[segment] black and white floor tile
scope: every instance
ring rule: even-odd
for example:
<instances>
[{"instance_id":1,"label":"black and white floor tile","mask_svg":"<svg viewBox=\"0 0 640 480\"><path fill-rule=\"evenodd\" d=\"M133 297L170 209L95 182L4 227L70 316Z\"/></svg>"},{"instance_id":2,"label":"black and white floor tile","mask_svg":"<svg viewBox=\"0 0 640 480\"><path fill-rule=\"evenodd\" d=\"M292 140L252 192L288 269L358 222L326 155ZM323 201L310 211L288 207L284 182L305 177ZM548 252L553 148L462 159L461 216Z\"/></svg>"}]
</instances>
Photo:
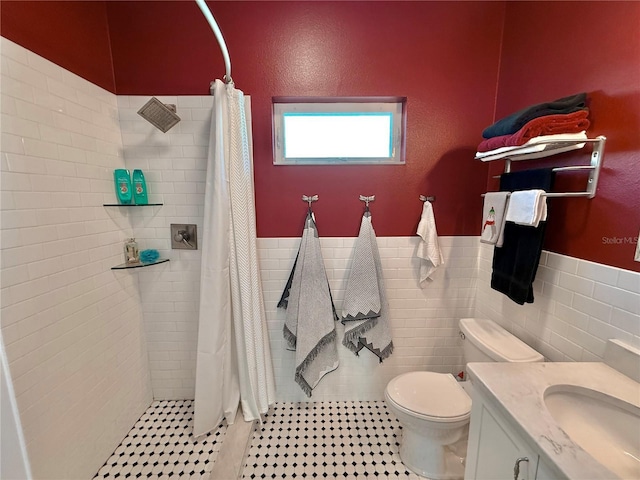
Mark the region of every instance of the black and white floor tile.
<instances>
[{"instance_id":1,"label":"black and white floor tile","mask_svg":"<svg viewBox=\"0 0 640 480\"><path fill-rule=\"evenodd\" d=\"M221 424L217 430L197 439L192 435L193 400L180 401L156 401L146 411L97 474L93 480L131 479L186 480L208 480L226 432L226 423Z\"/></svg>"},{"instance_id":2,"label":"black and white floor tile","mask_svg":"<svg viewBox=\"0 0 640 480\"><path fill-rule=\"evenodd\" d=\"M262 426L257 425L254 431L242 474L242 479L362 479L366 478L402 480L417 480L422 478L406 469L398 456L401 425L382 401L358 402L335 401L315 403L277 403L269 411Z\"/></svg>"}]
</instances>

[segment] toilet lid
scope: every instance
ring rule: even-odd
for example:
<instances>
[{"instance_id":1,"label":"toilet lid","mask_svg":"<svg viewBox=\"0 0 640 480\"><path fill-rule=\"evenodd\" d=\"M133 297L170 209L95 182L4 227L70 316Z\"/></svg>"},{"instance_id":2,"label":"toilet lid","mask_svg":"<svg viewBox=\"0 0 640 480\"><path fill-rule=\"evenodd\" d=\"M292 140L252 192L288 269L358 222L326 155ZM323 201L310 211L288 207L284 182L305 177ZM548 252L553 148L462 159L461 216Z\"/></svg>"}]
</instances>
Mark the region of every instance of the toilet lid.
<instances>
[{"instance_id":1,"label":"toilet lid","mask_svg":"<svg viewBox=\"0 0 640 480\"><path fill-rule=\"evenodd\" d=\"M424 416L440 418L450 418L461 417L469 414L471 409L471 399L462 388L451 374L419 371L406 373L396 377L390 381L387 387L387 393L390 399L401 407Z\"/></svg>"}]
</instances>

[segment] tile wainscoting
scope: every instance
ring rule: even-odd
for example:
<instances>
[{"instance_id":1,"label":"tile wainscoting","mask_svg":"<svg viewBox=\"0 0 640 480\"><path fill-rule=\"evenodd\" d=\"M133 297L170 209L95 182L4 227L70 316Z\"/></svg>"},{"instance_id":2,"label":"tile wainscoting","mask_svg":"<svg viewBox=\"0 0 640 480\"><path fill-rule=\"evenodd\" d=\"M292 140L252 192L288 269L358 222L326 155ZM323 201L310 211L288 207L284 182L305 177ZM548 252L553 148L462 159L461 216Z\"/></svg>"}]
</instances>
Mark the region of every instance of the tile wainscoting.
<instances>
[{"instance_id":1,"label":"tile wainscoting","mask_svg":"<svg viewBox=\"0 0 640 480\"><path fill-rule=\"evenodd\" d=\"M347 400L382 400L387 382L400 373L422 369L455 374L462 369L462 353L457 319L473 315L477 265L477 237L441 237L440 242L446 264L435 271L433 279L425 289L421 289L418 282L418 261L415 255L418 237L383 237L378 240L390 309L389 316L394 345L394 353L381 364L375 356L364 348L357 357L340 343L338 347L340 365L337 370L326 375L313 392L312 401ZM291 238L269 239L263 238L258 240L263 287L275 373L277 401L306 401L307 397L294 381L294 352L286 349L282 333L285 312L276 306L287 280L296 255L299 239ZM336 307L340 313L353 253L355 238L321 238L322 251L328 277ZM338 322L338 337L341 343L344 327ZM318 218L318 228L322 233L322 219Z\"/></svg>"},{"instance_id":2,"label":"tile wainscoting","mask_svg":"<svg viewBox=\"0 0 640 480\"><path fill-rule=\"evenodd\" d=\"M492 319L540 352L550 361L603 361L606 339L616 338L635 346L640 347L640 273L599 264L550 252L543 251L534 286L534 303L520 306L490 288L491 268L493 248L483 244L480 248L478 282L476 298L476 315Z\"/></svg>"}]
</instances>

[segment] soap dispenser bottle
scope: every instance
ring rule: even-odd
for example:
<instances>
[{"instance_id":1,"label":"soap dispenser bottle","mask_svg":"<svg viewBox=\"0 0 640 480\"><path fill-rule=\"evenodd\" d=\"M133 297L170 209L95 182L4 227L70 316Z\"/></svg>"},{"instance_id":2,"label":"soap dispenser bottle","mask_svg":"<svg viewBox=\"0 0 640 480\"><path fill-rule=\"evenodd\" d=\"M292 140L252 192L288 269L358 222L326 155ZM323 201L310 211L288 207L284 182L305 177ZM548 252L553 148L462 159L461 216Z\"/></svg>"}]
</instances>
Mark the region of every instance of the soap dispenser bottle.
<instances>
[{"instance_id":1,"label":"soap dispenser bottle","mask_svg":"<svg viewBox=\"0 0 640 480\"><path fill-rule=\"evenodd\" d=\"M115 169L114 172L114 179L116 192L116 196L120 204L131 204L133 196L132 192L131 183L131 178L129 170L123 169Z\"/></svg>"},{"instance_id":2,"label":"soap dispenser bottle","mask_svg":"<svg viewBox=\"0 0 640 480\"><path fill-rule=\"evenodd\" d=\"M140 205L144 205L148 204L147 189L144 176L142 170L137 169L133 171L133 192L135 203Z\"/></svg>"}]
</instances>

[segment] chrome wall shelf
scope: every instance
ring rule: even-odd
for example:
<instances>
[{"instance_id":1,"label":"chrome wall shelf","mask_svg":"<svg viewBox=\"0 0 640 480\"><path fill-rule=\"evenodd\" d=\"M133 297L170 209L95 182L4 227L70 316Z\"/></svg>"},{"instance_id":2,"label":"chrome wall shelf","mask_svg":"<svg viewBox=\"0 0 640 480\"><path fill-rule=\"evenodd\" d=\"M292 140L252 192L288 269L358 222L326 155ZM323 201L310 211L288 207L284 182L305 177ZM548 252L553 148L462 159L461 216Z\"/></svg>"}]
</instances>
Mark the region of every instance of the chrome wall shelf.
<instances>
[{"instance_id":1,"label":"chrome wall shelf","mask_svg":"<svg viewBox=\"0 0 640 480\"><path fill-rule=\"evenodd\" d=\"M606 136L599 136L593 139L560 140L542 141L538 142L537 145L545 145L544 152L549 156L565 152L571 149L572 146L583 144L581 148L586 144L591 144L592 148L592 152L589 165L567 166L557 167L553 169L556 172L576 171L585 170L589 172L585 191L577 192L550 192L545 195L548 197L578 197L595 198L600 170L602 165ZM524 145L510 150L506 156L503 154L494 156L500 158L492 158L492 156L486 156L479 159L486 162L501 160L505 160L505 173L511 172L511 162L529 160L540 158L540 152L535 152L527 153L527 146Z\"/></svg>"}]
</instances>

